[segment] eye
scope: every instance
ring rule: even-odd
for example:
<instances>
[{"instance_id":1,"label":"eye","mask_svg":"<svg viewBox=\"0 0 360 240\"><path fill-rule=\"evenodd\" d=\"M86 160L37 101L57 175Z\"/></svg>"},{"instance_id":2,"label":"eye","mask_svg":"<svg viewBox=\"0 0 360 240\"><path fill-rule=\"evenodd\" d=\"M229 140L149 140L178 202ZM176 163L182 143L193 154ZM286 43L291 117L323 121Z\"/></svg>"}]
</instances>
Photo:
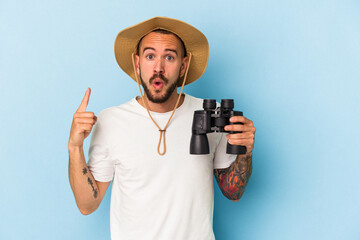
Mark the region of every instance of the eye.
<instances>
[{"instance_id":1,"label":"eye","mask_svg":"<svg viewBox=\"0 0 360 240\"><path fill-rule=\"evenodd\" d=\"M154 59L154 56L151 54L147 55L146 58L150 60Z\"/></svg>"},{"instance_id":2,"label":"eye","mask_svg":"<svg viewBox=\"0 0 360 240\"><path fill-rule=\"evenodd\" d=\"M166 60L170 61L174 59L174 57L169 55L167 57L166 55Z\"/></svg>"}]
</instances>

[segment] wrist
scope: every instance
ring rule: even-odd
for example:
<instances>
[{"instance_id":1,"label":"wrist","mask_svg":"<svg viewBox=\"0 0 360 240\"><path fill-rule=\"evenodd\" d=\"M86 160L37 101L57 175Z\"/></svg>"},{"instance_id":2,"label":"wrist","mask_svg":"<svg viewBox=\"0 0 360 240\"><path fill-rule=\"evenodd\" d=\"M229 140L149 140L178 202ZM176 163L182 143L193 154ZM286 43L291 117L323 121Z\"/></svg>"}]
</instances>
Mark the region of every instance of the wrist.
<instances>
[{"instance_id":1,"label":"wrist","mask_svg":"<svg viewBox=\"0 0 360 240\"><path fill-rule=\"evenodd\" d=\"M245 160L249 158L252 158L252 152L248 152L245 154L238 154L237 157L240 161L241 158L241 160Z\"/></svg>"},{"instance_id":2,"label":"wrist","mask_svg":"<svg viewBox=\"0 0 360 240\"><path fill-rule=\"evenodd\" d=\"M71 152L83 151L83 145L73 145L69 143L68 146L68 151Z\"/></svg>"}]
</instances>

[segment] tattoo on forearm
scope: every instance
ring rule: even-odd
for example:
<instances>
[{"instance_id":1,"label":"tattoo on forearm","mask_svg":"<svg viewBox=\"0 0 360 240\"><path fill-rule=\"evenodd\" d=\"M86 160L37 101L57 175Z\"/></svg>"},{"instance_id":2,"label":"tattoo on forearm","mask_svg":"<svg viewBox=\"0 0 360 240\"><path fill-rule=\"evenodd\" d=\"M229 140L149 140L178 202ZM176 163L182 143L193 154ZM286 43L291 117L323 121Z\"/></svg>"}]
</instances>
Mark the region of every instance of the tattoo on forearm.
<instances>
[{"instance_id":1,"label":"tattoo on forearm","mask_svg":"<svg viewBox=\"0 0 360 240\"><path fill-rule=\"evenodd\" d=\"M93 193L94 198L97 198L98 194L98 190L94 187L94 184L90 177L88 177L88 184L92 187ZM86 167L84 167L84 169L82 171L83 175L86 175L88 171Z\"/></svg>"},{"instance_id":2,"label":"tattoo on forearm","mask_svg":"<svg viewBox=\"0 0 360 240\"><path fill-rule=\"evenodd\" d=\"M219 185L221 190L226 197L232 200L239 200L243 194L252 172L252 154L248 155L242 156L239 155L229 168L223 169L215 169L214 172L217 181Z\"/></svg>"}]
</instances>

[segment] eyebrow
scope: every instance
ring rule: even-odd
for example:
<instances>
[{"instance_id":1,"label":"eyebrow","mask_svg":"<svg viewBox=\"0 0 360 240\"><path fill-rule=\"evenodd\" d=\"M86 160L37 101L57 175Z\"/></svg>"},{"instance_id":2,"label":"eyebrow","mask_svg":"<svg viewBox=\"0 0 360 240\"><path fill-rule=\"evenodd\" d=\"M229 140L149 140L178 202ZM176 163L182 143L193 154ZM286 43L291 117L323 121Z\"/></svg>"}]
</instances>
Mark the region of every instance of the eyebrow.
<instances>
[{"instance_id":1,"label":"eyebrow","mask_svg":"<svg viewBox=\"0 0 360 240\"><path fill-rule=\"evenodd\" d=\"M143 53L147 50L154 50L155 52L155 49L151 47L146 47L143 49Z\"/></svg>"},{"instance_id":2,"label":"eyebrow","mask_svg":"<svg viewBox=\"0 0 360 240\"><path fill-rule=\"evenodd\" d=\"M174 52L177 56L177 51L173 49L165 49L165 51L169 51Z\"/></svg>"},{"instance_id":3,"label":"eyebrow","mask_svg":"<svg viewBox=\"0 0 360 240\"><path fill-rule=\"evenodd\" d=\"M146 47L143 49L143 53L147 50L151 50L155 51L155 49L151 47ZM165 48L165 51L169 51L173 52L177 55L178 55L176 50L175 49L171 49L167 48L166 50Z\"/></svg>"}]
</instances>

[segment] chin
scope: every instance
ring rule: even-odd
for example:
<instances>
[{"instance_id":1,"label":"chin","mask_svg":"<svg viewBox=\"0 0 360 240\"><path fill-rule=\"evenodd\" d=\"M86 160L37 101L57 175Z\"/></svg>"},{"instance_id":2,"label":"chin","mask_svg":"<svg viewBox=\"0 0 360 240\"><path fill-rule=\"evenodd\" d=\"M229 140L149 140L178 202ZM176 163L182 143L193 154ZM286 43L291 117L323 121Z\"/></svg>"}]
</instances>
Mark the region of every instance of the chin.
<instances>
[{"instance_id":1,"label":"chin","mask_svg":"<svg viewBox=\"0 0 360 240\"><path fill-rule=\"evenodd\" d=\"M150 88L145 84L143 85L145 93L147 97L151 102L156 103L163 103L167 101L176 90L177 85L175 83L169 86L166 86L160 90L156 90L156 89L150 87Z\"/></svg>"},{"instance_id":2,"label":"chin","mask_svg":"<svg viewBox=\"0 0 360 240\"><path fill-rule=\"evenodd\" d=\"M168 96L166 99L166 96L160 96L156 97L152 96L147 96L147 97L151 102L156 103L163 103L167 101L168 100Z\"/></svg>"}]
</instances>

